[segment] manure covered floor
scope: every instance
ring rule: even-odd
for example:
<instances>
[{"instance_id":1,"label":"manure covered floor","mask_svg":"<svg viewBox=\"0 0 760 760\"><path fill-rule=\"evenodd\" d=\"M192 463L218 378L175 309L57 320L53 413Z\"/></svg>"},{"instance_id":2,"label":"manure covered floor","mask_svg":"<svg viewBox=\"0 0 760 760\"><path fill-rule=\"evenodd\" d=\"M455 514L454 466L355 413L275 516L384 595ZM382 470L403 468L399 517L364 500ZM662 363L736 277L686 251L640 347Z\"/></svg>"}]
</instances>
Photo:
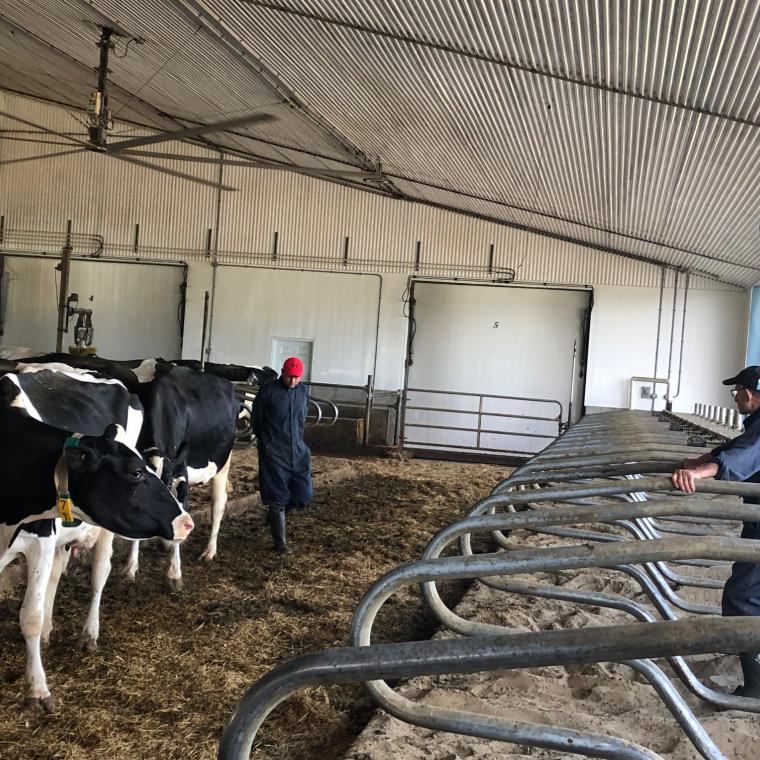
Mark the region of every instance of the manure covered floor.
<instances>
[{"instance_id":1,"label":"manure covered floor","mask_svg":"<svg viewBox=\"0 0 760 760\"><path fill-rule=\"evenodd\" d=\"M460 517L509 472L504 467L391 458L378 459L314 457L316 495L312 508L289 515L289 539L296 553L283 559L273 553L263 510L251 497L256 491L256 451L245 449L234 451L230 500L249 504L248 510L224 518L217 557L211 564L197 560L208 538L208 524L199 525L183 547L184 593L174 594L165 591L164 576L167 558L159 541L144 544L136 584L121 577L128 543L116 539L114 569L102 597L100 648L95 654L81 653L77 645L88 602L89 574L86 560L77 559L61 582L50 648L43 653L49 687L60 703L55 715L42 715L23 709L25 652L17 621L23 587L0 594L0 722L0 756L3 760L196 759L214 758L221 729L246 687L275 666L300 654L346 643L352 614L365 591L380 575L396 565L419 557L429 539L438 529ZM255 758L336 760L342 758L371 715L373 706L360 685L306 690L283 704L267 719L257 739ZM436 627L415 589L395 596L382 612L375 629L377 642L427 639ZM448 603L455 604L466 589L454 584L444 589ZM204 504L205 489L195 489L193 508Z\"/></svg>"}]
</instances>

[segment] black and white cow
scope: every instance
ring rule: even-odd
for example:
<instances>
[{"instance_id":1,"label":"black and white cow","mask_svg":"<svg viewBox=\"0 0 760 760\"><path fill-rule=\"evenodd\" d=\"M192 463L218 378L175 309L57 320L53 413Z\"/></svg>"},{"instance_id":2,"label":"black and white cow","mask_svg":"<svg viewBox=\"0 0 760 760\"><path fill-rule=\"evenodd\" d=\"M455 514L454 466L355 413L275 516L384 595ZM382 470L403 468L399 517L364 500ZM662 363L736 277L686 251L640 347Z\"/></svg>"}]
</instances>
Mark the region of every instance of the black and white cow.
<instances>
[{"instance_id":1,"label":"black and white cow","mask_svg":"<svg viewBox=\"0 0 760 760\"><path fill-rule=\"evenodd\" d=\"M192 528L192 521L126 437L126 426L111 422L96 428L113 413L108 407L115 387L126 402L127 427L133 427L130 418L142 416L141 407L124 388L108 378L99 378L88 373L65 374L48 368L38 371L28 371L0 377L0 460L4 497L0 506L0 518L5 525L14 525L24 520L55 517L56 499L52 478L67 474L75 516L129 538L163 537L167 539L184 539ZM76 423L63 426L66 419ZM97 423L91 422L98 415Z\"/></svg>"},{"instance_id":2,"label":"black and white cow","mask_svg":"<svg viewBox=\"0 0 760 760\"><path fill-rule=\"evenodd\" d=\"M24 347L0 347L0 361L35 363L60 363L73 367L95 371L120 380L131 392L136 393L142 398L142 385L149 382L154 378L156 370L162 367L173 366L186 367L197 371L201 371L201 361L188 359L176 359L169 361L160 358L125 360L115 360L94 356L76 356L60 353L51 353ZM205 362L203 372L233 382L239 382L251 385L261 385L277 377L278 373L268 366L251 366Z\"/></svg>"},{"instance_id":3,"label":"black and white cow","mask_svg":"<svg viewBox=\"0 0 760 760\"><path fill-rule=\"evenodd\" d=\"M178 498L186 506L189 486L211 482L212 504L212 524L208 543L200 558L210 561L216 556L218 535L227 500L227 483L238 415L241 407L230 382L211 374L197 372L184 366L160 370L151 384L145 402L146 415L138 445L166 484L175 488ZM167 575L169 583L176 591L182 587L179 545L175 543ZM127 576L134 579L139 564L139 545L136 541L132 546L126 570Z\"/></svg>"},{"instance_id":4,"label":"black and white cow","mask_svg":"<svg viewBox=\"0 0 760 760\"><path fill-rule=\"evenodd\" d=\"M173 540L183 540L193 528L192 519L134 448L143 418L140 405L119 382L77 370L57 371L48 366L27 367L25 371L0 377L0 470L4 491L0 514L0 571L19 555L26 556L28 581L20 616L21 629L27 643L27 703L51 711L55 703L48 690L40 652L40 639L45 623L45 606L51 611L55 588L48 585L53 577L60 520L56 520L59 500L64 493L70 494L72 517L132 539L157 536ZM110 570L110 542L103 549Z\"/></svg>"},{"instance_id":5,"label":"black and white cow","mask_svg":"<svg viewBox=\"0 0 760 760\"><path fill-rule=\"evenodd\" d=\"M145 416L138 446L166 484L174 488L182 503L186 506L189 486L211 482L212 502L212 525L209 540L201 559L212 560L216 554L218 534L227 499L227 483L235 426L239 405L230 383L212 375L198 373L189 369L163 367L154 381L147 386ZM91 651L96 649L99 629L99 605L103 588L110 571L111 535L104 531L98 536L80 529L79 533L65 530L60 532L48 599L54 599L55 586L69 556L62 546L72 544L95 549L92 565L92 596L81 639L82 646ZM179 542L167 542L171 551L167 577L170 588L179 591L182 587ZM133 581L139 565L139 541L133 541L125 573ZM47 605L41 638L46 642L52 627L52 600Z\"/></svg>"},{"instance_id":6,"label":"black and white cow","mask_svg":"<svg viewBox=\"0 0 760 760\"><path fill-rule=\"evenodd\" d=\"M261 385L277 377L278 373L270 367L251 366L205 362L203 371L229 381L245 383L251 385ZM197 371L201 371L201 364L198 360L182 359L175 359L170 362L175 365L189 368Z\"/></svg>"},{"instance_id":7,"label":"black and white cow","mask_svg":"<svg viewBox=\"0 0 760 760\"><path fill-rule=\"evenodd\" d=\"M82 357L40 352L30 348L0 348L0 365L5 358L14 367L25 367L27 362L46 363L56 367L58 362L97 372L119 380L129 389L138 395L145 407L149 423L154 401L157 409L161 408L161 396L171 392L177 397L178 387L170 392L167 383L163 383L161 394L153 390L153 379L170 371L178 364L188 368L172 375L173 378L200 378L213 376L221 380L239 381L258 386L278 376L270 367L206 363L204 373L189 373L201 366L196 360L176 360L168 362L161 359L111 360L93 356ZM212 446L219 446L214 441L218 431L210 429L203 442L198 437L191 455L193 462L190 466L190 484L205 483L211 479L213 523L209 542L201 557L210 561L216 554L217 536L226 501L226 482L228 469L218 453L206 451L210 441ZM191 389L185 400L189 405L200 404L198 416L211 420L219 416L220 424L225 425L232 406L229 383L198 380L198 387ZM236 424L238 428L250 428L250 402L237 403ZM181 586L178 551L175 549L168 573L169 584L175 588ZM129 578L135 578L140 548L133 547L126 571ZM162 449L167 445L165 440L154 441L145 433L141 440L140 450L158 448ZM173 436L183 425L171 422ZM169 430L168 416L158 432ZM211 475L207 462L213 462L216 469ZM178 450L174 441L175 448L170 458L176 458Z\"/></svg>"},{"instance_id":8,"label":"black and white cow","mask_svg":"<svg viewBox=\"0 0 760 760\"><path fill-rule=\"evenodd\" d=\"M96 356L80 356L61 353L49 353L28 348L0 347L0 360L6 371L15 371L7 365L27 364L51 364L92 371L120 381L130 392L135 393L141 398L144 385L153 379L156 369L166 363L161 359L114 360L106 359Z\"/></svg>"}]
</instances>

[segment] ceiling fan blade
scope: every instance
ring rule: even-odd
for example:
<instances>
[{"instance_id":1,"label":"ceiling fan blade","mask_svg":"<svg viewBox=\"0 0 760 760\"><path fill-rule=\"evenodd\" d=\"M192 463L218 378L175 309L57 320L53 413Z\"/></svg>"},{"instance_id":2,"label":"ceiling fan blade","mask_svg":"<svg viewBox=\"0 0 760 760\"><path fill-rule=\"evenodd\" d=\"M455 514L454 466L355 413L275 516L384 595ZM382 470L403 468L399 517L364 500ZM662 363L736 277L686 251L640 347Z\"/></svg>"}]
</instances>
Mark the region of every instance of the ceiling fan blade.
<instances>
[{"instance_id":1,"label":"ceiling fan blade","mask_svg":"<svg viewBox=\"0 0 760 760\"><path fill-rule=\"evenodd\" d=\"M265 163L254 163L253 166L263 169L274 169L313 176L317 178L321 177L336 178L361 181L370 179L377 180L382 179L381 175L375 172L370 172L343 170L323 169L311 167L303 167Z\"/></svg>"},{"instance_id":2,"label":"ceiling fan blade","mask_svg":"<svg viewBox=\"0 0 760 760\"><path fill-rule=\"evenodd\" d=\"M30 121L10 113L0 110L0 116L6 117L23 124L33 127L46 133L52 134L63 138L88 149L94 148L90 142L74 137L70 135Z\"/></svg>"},{"instance_id":3,"label":"ceiling fan blade","mask_svg":"<svg viewBox=\"0 0 760 760\"><path fill-rule=\"evenodd\" d=\"M270 114L259 114L254 116L241 117L231 120L169 132L126 140L108 145L106 149L108 153L115 153L130 148L172 140L181 140L202 135L208 132L228 130L238 126L270 122L277 118Z\"/></svg>"},{"instance_id":4,"label":"ceiling fan blade","mask_svg":"<svg viewBox=\"0 0 760 760\"><path fill-rule=\"evenodd\" d=\"M84 148L77 147L68 150L45 154L25 157L0 161L0 165L7 165L16 164L24 162L35 161L50 158L73 154L74 153L80 153L84 151Z\"/></svg>"},{"instance_id":5,"label":"ceiling fan blade","mask_svg":"<svg viewBox=\"0 0 760 760\"><path fill-rule=\"evenodd\" d=\"M237 188L225 185L220 185L216 182L197 177L175 170L165 167L158 166L147 161L140 160L131 156L126 156L119 153L115 154L105 153L113 158L117 159L160 172L178 178L195 182L215 189L219 189L227 191L235 191Z\"/></svg>"},{"instance_id":6,"label":"ceiling fan blade","mask_svg":"<svg viewBox=\"0 0 760 760\"><path fill-rule=\"evenodd\" d=\"M361 180L368 179L382 179L380 174L373 172L363 172L359 170L344 170L322 169L314 167L301 167L293 165L271 163L255 159L246 160L225 158L223 163L225 167L230 166L239 166L252 168L273 169L313 175L344 178ZM218 165L220 162L218 157L183 155L163 152L125 149L119 154L134 157L156 158Z\"/></svg>"},{"instance_id":7,"label":"ceiling fan blade","mask_svg":"<svg viewBox=\"0 0 760 760\"><path fill-rule=\"evenodd\" d=\"M214 164L219 165L220 161L219 157L186 155L156 151L144 150L125 149L118 152L122 155L138 158L142 157L147 158L156 158L170 160L184 161L193 163ZM229 161L225 159L224 165L235 165L235 161ZM249 162L240 161L241 164Z\"/></svg>"},{"instance_id":8,"label":"ceiling fan blade","mask_svg":"<svg viewBox=\"0 0 760 760\"><path fill-rule=\"evenodd\" d=\"M5 134L0 131L0 140L7 140L19 142L34 143L55 146L64 146L71 147L71 143L54 140L46 140L29 137L19 137Z\"/></svg>"}]
</instances>

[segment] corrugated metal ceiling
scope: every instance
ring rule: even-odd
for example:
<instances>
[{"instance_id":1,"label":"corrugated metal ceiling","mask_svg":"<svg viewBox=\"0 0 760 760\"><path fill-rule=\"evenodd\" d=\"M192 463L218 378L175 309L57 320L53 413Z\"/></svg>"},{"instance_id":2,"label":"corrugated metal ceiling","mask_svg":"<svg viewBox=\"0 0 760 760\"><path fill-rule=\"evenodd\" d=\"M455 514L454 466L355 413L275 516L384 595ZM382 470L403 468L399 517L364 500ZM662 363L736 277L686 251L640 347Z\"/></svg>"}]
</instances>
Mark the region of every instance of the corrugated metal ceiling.
<instances>
[{"instance_id":1,"label":"corrugated metal ceiling","mask_svg":"<svg viewBox=\"0 0 760 760\"><path fill-rule=\"evenodd\" d=\"M112 110L122 118L162 129L263 111L277 115L278 121L204 136L204 144L306 167L381 166L389 181L373 188L631 256L699 270L736 284L751 285L760 279L760 137L760 4L755 0L591 2L468 0L282 0L39 0L5 0L0 16L0 86L81 108L93 86L98 24L109 20L147 41L111 58Z\"/></svg>"}]
</instances>

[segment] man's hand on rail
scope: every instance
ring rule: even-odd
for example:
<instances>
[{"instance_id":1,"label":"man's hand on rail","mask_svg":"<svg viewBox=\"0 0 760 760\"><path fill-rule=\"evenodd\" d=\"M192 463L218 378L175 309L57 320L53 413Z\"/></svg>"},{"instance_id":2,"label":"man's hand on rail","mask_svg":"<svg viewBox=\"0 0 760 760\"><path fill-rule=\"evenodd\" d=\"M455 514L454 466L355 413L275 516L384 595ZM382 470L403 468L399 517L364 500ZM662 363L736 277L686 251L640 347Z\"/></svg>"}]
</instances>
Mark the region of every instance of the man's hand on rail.
<instances>
[{"instance_id":1,"label":"man's hand on rail","mask_svg":"<svg viewBox=\"0 0 760 760\"><path fill-rule=\"evenodd\" d=\"M686 460L683 467L674 471L671 477L672 483L677 489L687 493L694 493L696 489L695 481L702 478L713 477L718 474L718 465L712 462L702 463L695 466L692 463L700 460Z\"/></svg>"}]
</instances>

